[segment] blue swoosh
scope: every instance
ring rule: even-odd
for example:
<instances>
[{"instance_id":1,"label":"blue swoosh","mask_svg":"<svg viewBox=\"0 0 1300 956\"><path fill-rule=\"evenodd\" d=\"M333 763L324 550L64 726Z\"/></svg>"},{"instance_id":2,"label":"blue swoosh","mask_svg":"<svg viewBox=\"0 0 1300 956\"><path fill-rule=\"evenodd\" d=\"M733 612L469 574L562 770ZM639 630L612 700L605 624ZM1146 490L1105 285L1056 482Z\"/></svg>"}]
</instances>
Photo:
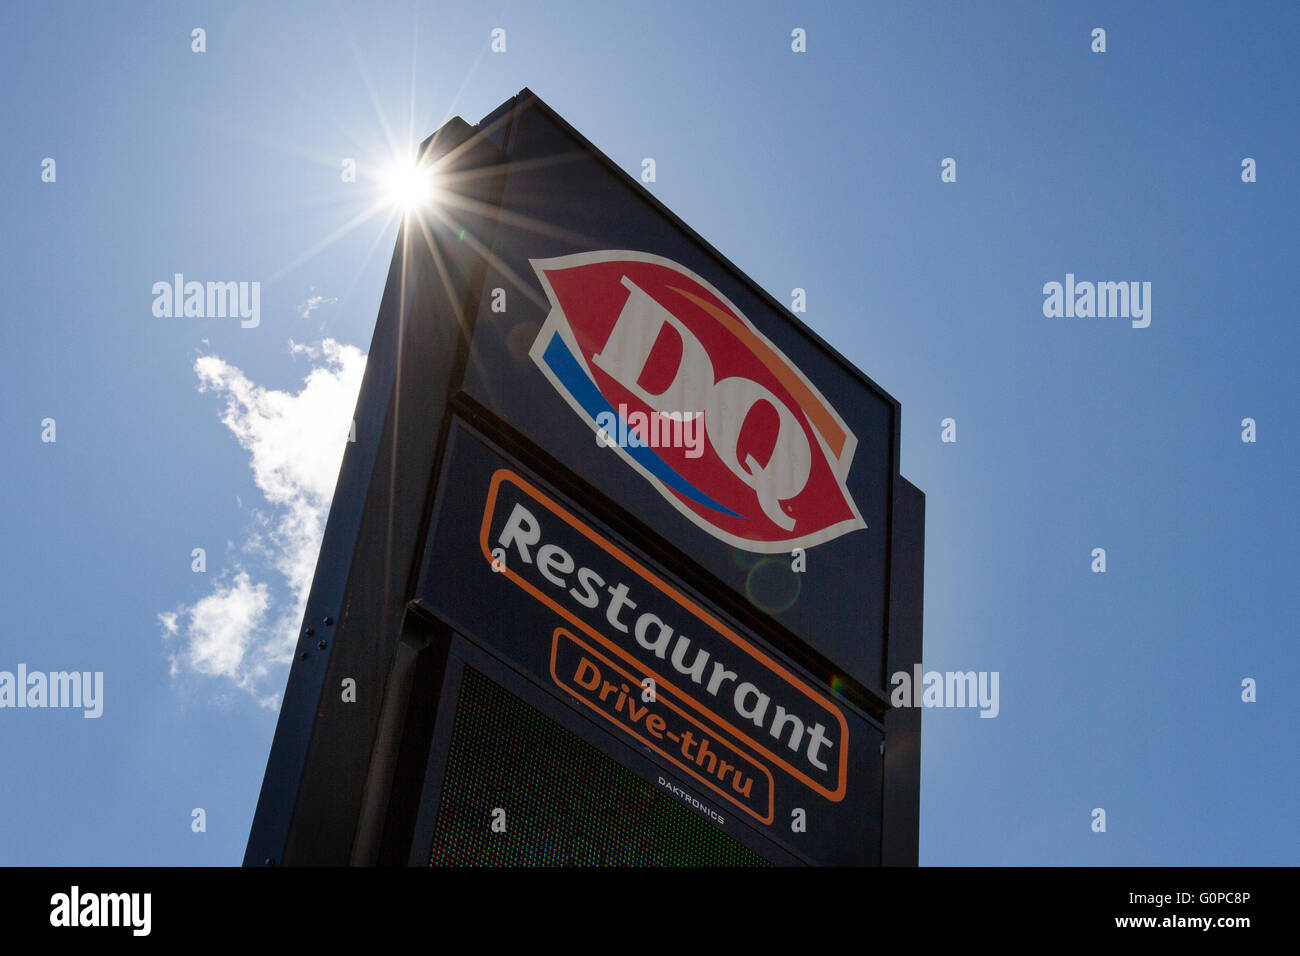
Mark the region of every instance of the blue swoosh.
<instances>
[{"instance_id":1,"label":"blue swoosh","mask_svg":"<svg viewBox=\"0 0 1300 956\"><path fill-rule=\"evenodd\" d=\"M618 417L617 413L585 372L557 334L553 335L544 352L543 359L564 386L594 422L600 414L606 412ZM673 469L648 447L638 447L630 445L623 449L648 471L666 485L690 499L729 516L744 519L744 516L732 511L704 494Z\"/></svg>"}]
</instances>

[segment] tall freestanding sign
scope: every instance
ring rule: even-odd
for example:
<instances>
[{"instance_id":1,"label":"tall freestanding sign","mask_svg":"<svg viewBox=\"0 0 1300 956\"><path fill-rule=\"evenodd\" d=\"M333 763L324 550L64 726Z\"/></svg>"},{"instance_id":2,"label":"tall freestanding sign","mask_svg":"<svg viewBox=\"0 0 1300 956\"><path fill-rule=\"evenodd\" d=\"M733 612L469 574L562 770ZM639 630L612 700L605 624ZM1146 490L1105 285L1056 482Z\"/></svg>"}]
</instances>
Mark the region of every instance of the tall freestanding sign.
<instances>
[{"instance_id":1,"label":"tall freestanding sign","mask_svg":"<svg viewBox=\"0 0 1300 956\"><path fill-rule=\"evenodd\" d=\"M406 218L394 257L343 464L247 850L246 864L915 864L917 852L920 712L890 709L888 675L920 663L924 497L898 473L900 405L844 360L526 90L478 123L451 120L422 147L442 186L437 206Z\"/></svg>"}]
</instances>

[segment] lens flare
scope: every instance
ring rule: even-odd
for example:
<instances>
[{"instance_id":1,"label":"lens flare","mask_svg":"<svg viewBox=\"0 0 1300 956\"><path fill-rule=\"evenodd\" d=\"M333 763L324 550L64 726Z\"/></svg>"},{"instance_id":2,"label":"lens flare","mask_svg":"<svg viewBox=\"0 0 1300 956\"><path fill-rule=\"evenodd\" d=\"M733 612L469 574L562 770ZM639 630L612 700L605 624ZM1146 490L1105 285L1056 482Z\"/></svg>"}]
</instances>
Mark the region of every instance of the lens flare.
<instances>
[{"instance_id":1,"label":"lens flare","mask_svg":"<svg viewBox=\"0 0 1300 956\"><path fill-rule=\"evenodd\" d=\"M432 207L438 200L440 192L437 176L430 166L413 162L394 163L382 176L382 188L387 202L405 212Z\"/></svg>"},{"instance_id":2,"label":"lens flare","mask_svg":"<svg viewBox=\"0 0 1300 956\"><path fill-rule=\"evenodd\" d=\"M788 610L797 602L801 589L801 575L791 570L788 558L782 555L761 557L750 569L747 575L745 589L750 602L764 612L771 614L780 614Z\"/></svg>"}]
</instances>

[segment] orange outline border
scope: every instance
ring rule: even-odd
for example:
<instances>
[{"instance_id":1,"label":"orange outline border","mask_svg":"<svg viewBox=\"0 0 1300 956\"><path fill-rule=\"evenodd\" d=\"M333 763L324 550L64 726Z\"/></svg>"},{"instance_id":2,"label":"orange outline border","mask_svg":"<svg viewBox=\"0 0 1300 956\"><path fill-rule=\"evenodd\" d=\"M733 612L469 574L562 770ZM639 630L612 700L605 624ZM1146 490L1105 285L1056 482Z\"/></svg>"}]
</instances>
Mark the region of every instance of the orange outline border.
<instances>
[{"instance_id":1,"label":"orange outline border","mask_svg":"<svg viewBox=\"0 0 1300 956\"><path fill-rule=\"evenodd\" d=\"M803 783L832 802L843 800L846 790L849 731L847 723L840 709L778 663L762 653L675 589L625 554L524 479L510 470L501 467L492 476L480 531L480 549L490 565L495 562L488 541L490 526L500 485L504 481L509 481L667 596L689 611L710 627L835 717L841 729L841 741L837 788L833 791L827 789L689 696L680 695L735 737ZM624 649L613 644L570 611L513 572L507 564L503 564L501 573L577 627L653 677L657 682L673 686Z\"/></svg>"},{"instance_id":2,"label":"orange outline border","mask_svg":"<svg viewBox=\"0 0 1300 956\"><path fill-rule=\"evenodd\" d=\"M747 762L765 775L768 782L767 816L763 817L753 808L741 801L658 745L635 731L625 723L572 689L555 671L559 640L563 636L581 649L639 686L642 681L563 628L556 628L553 634L550 664L551 676L558 686L575 699L585 704L629 735L639 740L687 773L764 824L770 825L774 819L774 794L775 782L770 770L724 737L706 726L666 697L660 696L665 687L680 697L686 696L672 686L656 684L656 701L664 704L690 723L713 737L715 742Z\"/></svg>"}]
</instances>

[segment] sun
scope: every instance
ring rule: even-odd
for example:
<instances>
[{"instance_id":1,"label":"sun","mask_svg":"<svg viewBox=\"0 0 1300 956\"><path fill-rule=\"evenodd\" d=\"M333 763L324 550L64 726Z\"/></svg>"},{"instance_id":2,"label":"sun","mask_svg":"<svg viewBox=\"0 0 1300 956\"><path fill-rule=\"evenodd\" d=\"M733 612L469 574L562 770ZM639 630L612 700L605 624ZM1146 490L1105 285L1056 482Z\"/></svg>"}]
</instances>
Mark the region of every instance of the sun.
<instances>
[{"instance_id":1,"label":"sun","mask_svg":"<svg viewBox=\"0 0 1300 956\"><path fill-rule=\"evenodd\" d=\"M436 204L440 195L438 177L431 166L411 160L393 162L382 174L380 180L382 192L386 203L405 212L429 208Z\"/></svg>"}]
</instances>

